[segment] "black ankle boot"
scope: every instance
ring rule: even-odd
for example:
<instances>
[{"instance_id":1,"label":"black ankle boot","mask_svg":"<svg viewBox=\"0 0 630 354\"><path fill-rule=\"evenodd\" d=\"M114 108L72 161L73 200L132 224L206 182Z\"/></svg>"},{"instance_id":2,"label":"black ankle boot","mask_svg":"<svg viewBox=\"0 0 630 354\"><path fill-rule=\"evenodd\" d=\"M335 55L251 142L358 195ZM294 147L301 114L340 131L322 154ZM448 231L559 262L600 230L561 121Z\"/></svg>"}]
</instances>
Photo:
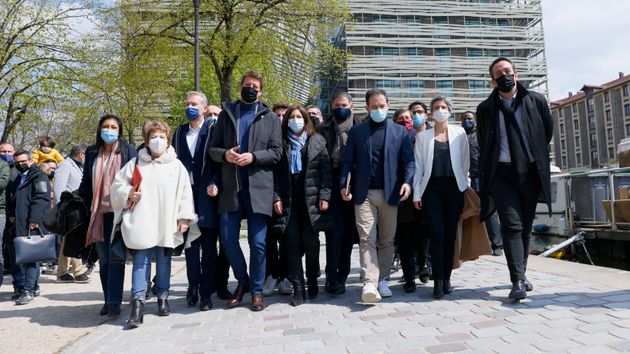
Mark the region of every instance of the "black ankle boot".
<instances>
[{"instance_id":1,"label":"black ankle boot","mask_svg":"<svg viewBox=\"0 0 630 354\"><path fill-rule=\"evenodd\" d=\"M293 296L292 298L291 305L296 306L298 306L304 303L305 299L305 286L303 281L292 281L293 287Z\"/></svg>"},{"instance_id":2,"label":"black ankle boot","mask_svg":"<svg viewBox=\"0 0 630 354\"><path fill-rule=\"evenodd\" d=\"M115 318L119 316L121 312L121 305L119 304L110 304L108 305L109 311L108 313L110 317L114 317Z\"/></svg>"},{"instance_id":3,"label":"black ankle boot","mask_svg":"<svg viewBox=\"0 0 630 354\"><path fill-rule=\"evenodd\" d=\"M143 322L144 304L138 299L133 299L132 304L130 316L127 322L129 328L135 328L142 324Z\"/></svg>"},{"instance_id":4,"label":"black ankle boot","mask_svg":"<svg viewBox=\"0 0 630 354\"><path fill-rule=\"evenodd\" d=\"M158 315L161 316L169 316L170 314L170 307L167 299L168 295L167 293L163 294L159 294L157 302L158 308Z\"/></svg>"},{"instance_id":5,"label":"black ankle boot","mask_svg":"<svg viewBox=\"0 0 630 354\"><path fill-rule=\"evenodd\" d=\"M444 280L443 286L443 290L444 294L448 294L452 293L453 289L453 288L451 285L450 279L448 280Z\"/></svg>"},{"instance_id":6,"label":"black ankle boot","mask_svg":"<svg viewBox=\"0 0 630 354\"><path fill-rule=\"evenodd\" d=\"M197 303L199 298L198 291L198 286L189 286L187 291L186 298L188 306L191 307L195 306Z\"/></svg>"},{"instance_id":7,"label":"black ankle boot","mask_svg":"<svg viewBox=\"0 0 630 354\"><path fill-rule=\"evenodd\" d=\"M436 299L439 299L443 297L444 295L444 281L441 279L434 279L433 297Z\"/></svg>"},{"instance_id":8,"label":"black ankle boot","mask_svg":"<svg viewBox=\"0 0 630 354\"><path fill-rule=\"evenodd\" d=\"M313 299L318 296L318 291L319 291L317 279L309 279L308 282L308 295L309 299Z\"/></svg>"}]
</instances>

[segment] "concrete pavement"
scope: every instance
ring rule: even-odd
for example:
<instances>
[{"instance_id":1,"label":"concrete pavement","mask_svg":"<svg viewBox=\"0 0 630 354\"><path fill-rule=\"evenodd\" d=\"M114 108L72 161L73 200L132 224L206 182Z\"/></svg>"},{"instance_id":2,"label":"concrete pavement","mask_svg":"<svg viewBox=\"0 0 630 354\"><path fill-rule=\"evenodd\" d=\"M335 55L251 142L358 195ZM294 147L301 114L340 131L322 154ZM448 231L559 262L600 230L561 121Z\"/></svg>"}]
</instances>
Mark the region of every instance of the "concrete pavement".
<instances>
[{"instance_id":1,"label":"concrete pavement","mask_svg":"<svg viewBox=\"0 0 630 354\"><path fill-rule=\"evenodd\" d=\"M504 258L488 256L478 261L465 263L453 276L454 292L438 302L431 298L431 283L419 287L416 293L405 294L398 280L402 273L393 274L391 283L394 296L370 307L359 303L362 284L359 279L358 252L355 247L347 294L332 299L321 290L316 299L296 308L289 305L290 296L276 295L266 298L268 309L257 313L248 310L249 296L241 308L225 309L225 302L214 297L215 309L203 313L185 305L186 279L183 258L175 259L172 278L171 317L157 317L155 299L146 305L145 323L138 329L125 330L125 322L130 310L125 303L120 319L107 321L98 315L101 296L97 273L91 284L58 284L47 281L42 282L42 296L30 305L18 307L8 301L10 285L0 288L0 308L1 352L24 350L30 353L203 353L207 352L306 353L405 353L479 352L484 353L604 353L630 352L630 273L622 271L530 256L528 277L536 286L527 299L517 304L506 301L510 286ZM320 267L325 265L323 246Z\"/></svg>"}]
</instances>

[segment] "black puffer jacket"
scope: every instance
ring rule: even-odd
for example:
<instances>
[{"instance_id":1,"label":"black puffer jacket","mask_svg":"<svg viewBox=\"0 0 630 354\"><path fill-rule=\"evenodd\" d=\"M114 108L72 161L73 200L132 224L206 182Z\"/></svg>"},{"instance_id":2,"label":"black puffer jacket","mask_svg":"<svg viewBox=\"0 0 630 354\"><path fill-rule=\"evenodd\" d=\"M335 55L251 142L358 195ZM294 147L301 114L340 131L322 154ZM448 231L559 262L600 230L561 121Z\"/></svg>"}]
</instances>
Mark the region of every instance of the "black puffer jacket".
<instances>
[{"instance_id":1,"label":"black puffer jacket","mask_svg":"<svg viewBox=\"0 0 630 354\"><path fill-rule=\"evenodd\" d=\"M470 167L469 171L470 177L475 178L479 176L479 147L476 130L474 128L471 132L467 132L468 141L469 145L470 157Z\"/></svg>"},{"instance_id":2,"label":"black puffer jacket","mask_svg":"<svg viewBox=\"0 0 630 354\"><path fill-rule=\"evenodd\" d=\"M331 171L331 166L324 138L316 133L308 138L302 151L302 174L304 174L304 189L306 205L311 223L315 232L328 230L335 226L330 211L323 212L319 210L319 200L329 201L331 197L332 178ZM288 223L290 215L292 193L289 160L291 149L289 141L285 138L283 142L284 150L280 161L274 170L274 202L282 200L283 215L273 214L272 227L274 232L283 233Z\"/></svg>"}]
</instances>

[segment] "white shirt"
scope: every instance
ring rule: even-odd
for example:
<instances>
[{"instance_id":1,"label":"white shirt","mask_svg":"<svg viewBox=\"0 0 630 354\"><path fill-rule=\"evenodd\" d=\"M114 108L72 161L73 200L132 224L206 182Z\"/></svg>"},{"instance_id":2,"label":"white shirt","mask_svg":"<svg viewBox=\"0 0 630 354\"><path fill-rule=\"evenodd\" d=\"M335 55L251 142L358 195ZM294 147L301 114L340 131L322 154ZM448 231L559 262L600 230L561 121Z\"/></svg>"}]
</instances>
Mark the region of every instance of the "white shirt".
<instances>
[{"instance_id":1,"label":"white shirt","mask_svg":"<svg viewBox=\"0 0 630 354\"><path fill-rule=\"evenodd\" d=\"M511 158L507 136L505 121L503 113L500 109L499 112L499 155L498 162L507 163L511 163ZM524 127L521 115L521 111L522 105L519 105L514 114L528 155L529 161L531 162L535 161L530 146L527 135L524 132ZM500 97L500 103L508 106L512 106L516 98L516 93L507 101Z\"/></svg>"},{"instance_id":2,"label":"white shirt","mask_svg":"<svg viewBox=\"0 0 630 354\"><path fill-rule=\"evenodd\" d=\"M190 124L189 125L189 129L186 135L186 139L190 154L192 158L194 158L197 142L199 136L200 130L202 125L199 125L199 127L195 128ZM194 185L194 181L192 173L192 169L189 173L189 174L191 185Z\"/></svg>"}]
</instances>

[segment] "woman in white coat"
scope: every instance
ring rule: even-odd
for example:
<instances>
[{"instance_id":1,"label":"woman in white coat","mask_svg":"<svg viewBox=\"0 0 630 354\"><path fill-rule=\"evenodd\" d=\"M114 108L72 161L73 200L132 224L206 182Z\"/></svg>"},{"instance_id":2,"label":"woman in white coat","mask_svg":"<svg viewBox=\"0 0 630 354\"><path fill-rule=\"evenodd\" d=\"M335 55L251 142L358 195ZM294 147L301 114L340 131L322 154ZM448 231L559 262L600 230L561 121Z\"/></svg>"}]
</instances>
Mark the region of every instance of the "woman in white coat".
<instances>
[{"instance_id":1,"label":"woman in white coat","mask_svg":"<svg viewBox=\"0 0 630 354\"><path fill-rule=\"evenodd\" d=\"M432 118L435 122L434 129L426 130L417 134L414 148L416 169L413 188L414 194L413 200L416 208L424 210L428 220L430 237L430 251L434 280L433 297L438 299L453 291L450 280L453 264L454 244L459 216L463 208L464 192L467 187L467 179L469 167L469 148L466 134L464 129L458 126L447 124L453 109L451 103L446 97L436 96L431 101L430 106Z\"/></svg>"},{"instance_id":2,"label":"woman in white coat","mask_svg":"<svg viewBox=\"0 0 630 354\"><path fill-rule=\"evenodd\" d=\"M138 152L137 164L141 177L139 188L131 184L137 159L130 160L117 175L111 188L111 197L116 223L121 222L120 228L125 244L133 256L132 285L132 308L128 324L132 329L143 322L144 304L147 287L147 275L152 257L156 260L156 271L158 299L158 315L167 317L171 312L167 301L170 284L171 258L172 249L184 243L183 234L188 231L187 243L199 236L199 230L196 226L197 216L194 210L193 196L188 173L170 144L171 135L170 128L166 123L158 121L148 121L143 128L143 136L145 147ZM134 178L133 184L138 180Z\"/></svg>"}]
</instances>

